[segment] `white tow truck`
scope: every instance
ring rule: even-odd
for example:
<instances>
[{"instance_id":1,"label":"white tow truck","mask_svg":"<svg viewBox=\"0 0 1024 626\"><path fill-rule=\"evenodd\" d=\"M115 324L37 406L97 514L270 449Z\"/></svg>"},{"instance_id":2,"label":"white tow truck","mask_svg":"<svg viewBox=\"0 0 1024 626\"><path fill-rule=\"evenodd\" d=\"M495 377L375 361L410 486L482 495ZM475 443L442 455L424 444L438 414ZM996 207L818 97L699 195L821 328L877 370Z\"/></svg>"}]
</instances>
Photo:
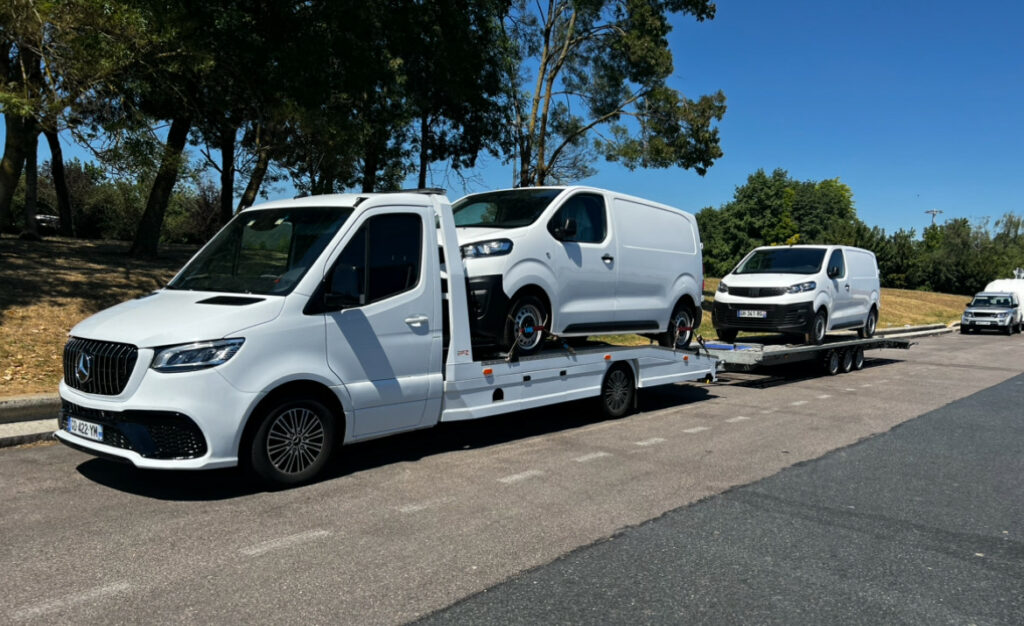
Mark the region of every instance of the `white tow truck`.
<instances>
[{"instance_id":1,"label":"white tow truck","mask_svg":"<svg viewBox=\"0 0 1024 626\"><path fill-rule=\"evenodd\" d=\"M717 360L709 355L659 346L555 348L530 357L482 359L471 344L466 278L449 201L438 193L406 193L321 196L266 203L241 212L182 269L166 288L98 313L73 328L64 352L59 441L88 453L126 461L143 468L198 469L243 465L271 484L294 484L314 478L339 446L432 426L440 422L474 419L595 396L606 414L619 417L634 408L637 388L716 378Z\"/></svg>"}]
</instances>

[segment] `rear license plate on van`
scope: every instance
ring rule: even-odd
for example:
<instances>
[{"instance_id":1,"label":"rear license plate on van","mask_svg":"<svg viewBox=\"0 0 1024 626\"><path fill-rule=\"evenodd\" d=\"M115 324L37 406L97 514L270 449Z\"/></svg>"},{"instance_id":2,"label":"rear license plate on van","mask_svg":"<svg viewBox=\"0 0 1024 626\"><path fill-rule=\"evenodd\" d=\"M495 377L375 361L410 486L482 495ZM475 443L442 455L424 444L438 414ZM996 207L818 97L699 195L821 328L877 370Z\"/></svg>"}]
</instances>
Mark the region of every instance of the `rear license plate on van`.
<instances>
[{"instance_id":1,"label":"rear license plate on van","mask_svg":"<svg viewBox=\"0 0 1024 626\"><path fill-rule=\"evenodd\" d=\"M739 318L767 318L767 311L761 310L738 310L737 313Z\"/></svg>"},{"instance_id":2,"label":"rear license plate on van","mask_svg":"<svg viewBox=\"0 0 1024 626\"><path fill-rule=\"evenodd\" d=\"M102 441L103 437L103 429L102 425L84 421L73 417L68 419L67 431L74 434L96 441Z\"/></svg>"}]
</instances>

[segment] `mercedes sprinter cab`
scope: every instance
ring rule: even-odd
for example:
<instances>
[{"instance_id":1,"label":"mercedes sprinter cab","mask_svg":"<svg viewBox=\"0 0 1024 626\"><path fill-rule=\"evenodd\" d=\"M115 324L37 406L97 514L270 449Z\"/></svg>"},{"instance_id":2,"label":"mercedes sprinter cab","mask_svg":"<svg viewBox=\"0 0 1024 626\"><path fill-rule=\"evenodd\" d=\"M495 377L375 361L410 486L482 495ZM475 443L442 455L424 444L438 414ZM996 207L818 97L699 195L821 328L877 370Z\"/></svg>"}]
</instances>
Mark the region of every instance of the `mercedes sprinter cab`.
<instances>
[{"instance_id":1,"label":"mercedes sprinter cab","mask_svg":"<svg viewBox=\"0 0 1024 626\"><path fill-rule=\"evenodd\" d=\"M527 356L540 350L548 333L571 338L599 334L644 334L659 340L660 345L686 347L700 323L703 279L702 248L695 216L673 207L603 189L573 186L510 189L469 195L453 203L453 213L468 277L473 313L471 321L475 338Z\"/></svg>"},{"instance_id":2,"label":"mercedes sprinter cab","mask_svg":"<svg viewBox=\"0 0 1024 626\"><path fill-rule=\"evenodd\" d=\"M713 308L713 324L720 339L733 343L739 331L762 332L777 332L803 336L807 342L820 345L829 331L839 329L856 329L861 337L873 337L877 325L880 303L880 279L875 255L870 251L849 246L829 245L761 246L750 252L719 284Z\"/></svg>"}]
</instances>

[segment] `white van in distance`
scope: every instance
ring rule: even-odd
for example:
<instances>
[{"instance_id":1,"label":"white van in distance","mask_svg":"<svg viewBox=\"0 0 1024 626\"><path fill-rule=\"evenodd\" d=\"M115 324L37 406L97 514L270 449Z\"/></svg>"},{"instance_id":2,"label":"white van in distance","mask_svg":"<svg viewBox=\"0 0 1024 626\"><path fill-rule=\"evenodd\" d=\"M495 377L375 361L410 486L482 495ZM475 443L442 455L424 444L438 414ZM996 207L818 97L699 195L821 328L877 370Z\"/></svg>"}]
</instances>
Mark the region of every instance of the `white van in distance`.
<instances>
[{"instance_id":1,"label":"white van in distance","mask_svg":"<svg viewBox=\"0 0 1024 626\"><path fill-rule=\"evenodd\" d=\"M686 347L700 322L703 274L701 244L696 220L691 214L662 204L601 189L575 186L510 189L469 195L453 203L454 218L468 276L473 312L471 322L475 339L528 355L540 350L548 332L563 337L585 337L589 335L641 333L657 336L661 345L670 346L678 333L677 345Z\"/></svg>"},{"instance_id":2,"label":"white van in distance","mask_svg":"<svg viewBox=\"0 0 1024 626\"><path fill-rule=\"evenodd\" d=\"M831 245L762 246L754 249L720 282L713 309L713 324L720 339L732 343L739 331L764 331L803 335L808 343L821 344L829 330L856 329L862 338L874 336L879 313L880 281L875 255L869 251L855 247Z\"/></svg>"}]
</instances>

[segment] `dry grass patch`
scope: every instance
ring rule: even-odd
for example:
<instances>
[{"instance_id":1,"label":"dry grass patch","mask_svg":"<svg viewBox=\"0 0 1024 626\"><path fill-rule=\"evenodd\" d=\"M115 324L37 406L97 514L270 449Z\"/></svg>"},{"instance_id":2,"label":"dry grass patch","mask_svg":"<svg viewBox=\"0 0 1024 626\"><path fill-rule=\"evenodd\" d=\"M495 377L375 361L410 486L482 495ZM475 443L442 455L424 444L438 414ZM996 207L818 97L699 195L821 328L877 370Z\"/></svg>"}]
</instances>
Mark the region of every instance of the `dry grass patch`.
<instances>
[{"instance_id":1,"label":"dry grass patch","mask_svg":"<svg viewBox=\"0 0 1024 626\"><path fill-rule=\"evenodd\" d=\"M195 247L167 246L162 258L156 261L140 261L126 256L127 244L120 242L87 242L71 239L55 238L40 242L29 242L6 236L0 239L0 396L56 392L62 373L62 352L68 331L79 321L100 310L163 286L194 251Z\"/></svg>"}]
</instances>

